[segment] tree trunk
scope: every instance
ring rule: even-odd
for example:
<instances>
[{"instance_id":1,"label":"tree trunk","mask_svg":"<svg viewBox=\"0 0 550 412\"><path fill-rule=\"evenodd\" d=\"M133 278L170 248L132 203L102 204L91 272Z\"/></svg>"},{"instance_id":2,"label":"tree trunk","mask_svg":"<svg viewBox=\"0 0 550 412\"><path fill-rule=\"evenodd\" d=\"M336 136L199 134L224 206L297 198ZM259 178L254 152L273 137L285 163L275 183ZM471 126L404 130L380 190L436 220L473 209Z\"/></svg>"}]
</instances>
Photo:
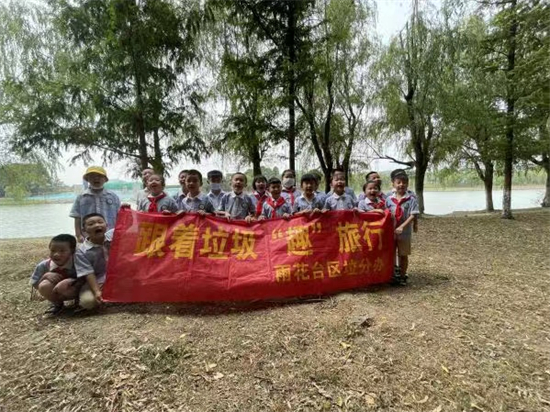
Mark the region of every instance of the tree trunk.
<instances>
[{"instance_id":1,"label":"tree trunk","mask_svg":"<svg viewBox=\"0 0 550 412\"><path fill-rule=\"evenodd\" d=\"M546 156L546 161L544 165L544 168L546 172L546 186L545 195L541 204L542 207L550 207L550 158Z\"/></svg>"},{"instance_id":2,"label":"tree trunk","mask_svg":"<svg viewBox=\"0 0 550 412\"><path fill-rule=\"evenodd\" d=\"M295 157L296 153L295 146L296 135L295 116L296 86L295 70L296 60L296 45L295 41L296 25L296 8L294 2L290 1L288 4L288 27L286 35L286 46L288 55L289 65L287 73L288 87L288 112L289 122L287 139L289 144L289 169L296 170Z\"/></svg>"},{"instance_id":3,"label":"tree trunk","mask_svg":"<svg viewBox=\"0 0 550 412\"><path fill-rule=\"evenodd\" d=\"M417 163L415 170L415 192L417 197L419 210L420 214L423 214L425 209L424 204L424 199L423 195L425 176L427 170L427 166L422 166Z\"/></svg>"},{"instance_id":4,"label":"tree trunk","mask_svg":"<svg viewBox=\"0 0 550 412\"><path fill-rule=\"evenodd\" d=\"M160 139L158 131L158 128L155 128L153 132L154 146L154 158L151 163L155 172L160 174L164 176L165 169L164 164L162 157L162 152L160 146Z\"/></svg>"},{"instance_id":5,"label":"tree trunk","mask_svg":"<svg viewBox=\"0 0 550 412\"><path fill-rule=\"evenodd\" d=\"M492 196L493 184L494 168L493 164L489 162L490 163L484 163L485 171L483 180L484 184L486 199L486 211L491 212L495 211L494 210L493 198Z\"/></svg>"},{"instance_id":6,"label":"tree trunk","mask_svg":"<svg viewBox=\"0 0 550 412\"><path fill-rule=\"evenodd\" d=\"M261 165L261 159L259 146L257 143L257 139L253 136L252 141L256 143L250 145L250 160L252 161L253 171L253 175L255 176L260 175L262 174Z\"/></svg>"},{"instance_id":7,"label":"tree trunk","mask_svg":"<svg viewBox=\"0 0 550 412\"><path fill-rule=\"evenodd\" d=\"M503 195L502 218L508 219L512 219L511 199L513 170L514 150L513 151L514 141L515 111L515 104L516 100L514 82L515 57L516 49L517 21L516 10L517 0L512 0L510 7L510 12L512 16L509 31L507 61L508 63L506 71L507 88L506 109L507 116L506 121L506 141L504 163L504 180Z\"/></svg>"}]
</instances>

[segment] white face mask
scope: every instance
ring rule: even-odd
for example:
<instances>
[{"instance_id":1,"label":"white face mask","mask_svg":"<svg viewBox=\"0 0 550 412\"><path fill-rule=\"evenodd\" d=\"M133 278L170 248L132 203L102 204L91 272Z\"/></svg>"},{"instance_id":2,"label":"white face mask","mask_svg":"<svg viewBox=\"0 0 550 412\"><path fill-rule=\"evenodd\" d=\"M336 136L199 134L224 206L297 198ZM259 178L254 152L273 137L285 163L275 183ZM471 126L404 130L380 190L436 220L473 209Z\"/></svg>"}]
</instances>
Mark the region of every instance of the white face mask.
<instances>
[{"instance_id":1,"label":"white face mask","mask_svg":"<svg viewBox=\"0 0 550 412\"><path fill-rule=\"evenodd\" d=\"M212 183L211 182L210 187L212 191L217 191L221 190L221 183Z\"/></svg>"},{"instance_id":2,"label":"white face mask","mask_svg":"<svg viewBox=\"0 0 550 412\"><path fill-rule=\"evenodd\" d=\"M293 178L284 178L282 182L284 187L288 189L292 188L295 184L295 179Z\"/></svg>"}]
</instances>

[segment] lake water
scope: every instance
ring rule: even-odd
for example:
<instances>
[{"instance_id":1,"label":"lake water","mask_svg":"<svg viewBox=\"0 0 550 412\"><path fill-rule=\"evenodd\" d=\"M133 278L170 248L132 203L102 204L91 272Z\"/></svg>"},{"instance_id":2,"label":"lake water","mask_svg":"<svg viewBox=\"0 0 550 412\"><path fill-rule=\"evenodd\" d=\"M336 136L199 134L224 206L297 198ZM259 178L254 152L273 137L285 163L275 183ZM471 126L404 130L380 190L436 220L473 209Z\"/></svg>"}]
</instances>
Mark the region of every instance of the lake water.
<instances>
[{"instance_id":1,"label":"lake water","mask_svg":"<svg viewBox=\"0 0 550 412\"><path fill-rule=\"evenodd\" d=\"M60 233L74 233L74 221L69 215L72 203L49 203L47 204L35 204L19 206L0 206L0 238L21 238L53 236ZM442 215L451 213L455 211L472 211L485 209L485 192L481 191L469 191L425 192L426 214ZM544 189L513 190L512 205L513 209L530 208L540 206L544 193ZM71 193L48 196L48 200L69 201L76 196ZM493 191L493 198L495 207L500 209L502 202L502 191ZM136 197L130 192L119 192L119 195L124 202Z\"/></svg>"}]
</instances>

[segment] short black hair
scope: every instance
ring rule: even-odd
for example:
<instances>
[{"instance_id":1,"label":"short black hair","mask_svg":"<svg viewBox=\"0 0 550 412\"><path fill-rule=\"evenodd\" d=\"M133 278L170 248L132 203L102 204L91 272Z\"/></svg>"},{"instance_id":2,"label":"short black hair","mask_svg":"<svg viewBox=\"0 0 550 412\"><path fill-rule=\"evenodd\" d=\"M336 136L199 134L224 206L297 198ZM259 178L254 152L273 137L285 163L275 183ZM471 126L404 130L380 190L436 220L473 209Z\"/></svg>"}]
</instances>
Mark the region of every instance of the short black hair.
<instances>
[{"instance_id":1,"label":"short black hair","mask_svg":"<svg viewBox=\"0 0 550 412\"><path fill-rule=\"evenodd\" d=\"M70 248L73 252L75 251L77 242L75 237L73 235L67 234L61 234L54 236L50 241L49 245L51 246L52 241L53 242L59 242L68 243L70 247Z\"/></svg>"},{"instance_id":2,"label":"short black hair","mask_svg":"<svg viewBox=\"0 0 550 412\"><path fill-rule=\"evenodd\" d=\"M318 179L317 178L314 174L310 173L307 173L302 176L300 183L303 184L304 182L313 181L316 183L318 183Z\"/></svg>"},{"instance_id":3,"label":"short black hair","mask_svg":"<svg viewBox=\"0 0 550 412\"><path fill-rule=\"evenodd\" d=\"M281 184L281 180L277 177L272 177L268 180L267 185L269 186L273 184Z\"/></svg>"},{"instance_id":4,"label":"short black hair","mask_svg":"<svg viewBox=\"0 0 550 412\"><path fill-rule=\"evenodd\" d=\"M98 213L91 213L87 215L85 215L82 219L82 226L84 227L86 223L87 220L93 217L100 217L105 221L106 221L104 216L102 214Z\"/></svg>"},{"instance_id":5,"label":"short black hair","mask_svg":"<svg viewBox=\"0 0 550 412\"><path fill-rule=\"evenodd\" d=\"M293 174L294 178L296 178L296 174L295 170L291 169L287 169L282 172L281 177L284 177L286 173L291 172Z\"/></svg>"},{"instance_id":6,"label":"short black hair","mask_svg":"<svg viewBox=\"0 0 550 412\"><path fill-rule=\"evenodd\" d=\"M390 174L390 178L393 182L395 176L398 174L407 174L405 170L403 169L394 169Z\"/></svg>"},{"instance_id":7,"label":"short black hair","mask_svg":"<svg viewBox=\"0 0 550 412\"><path fill-rule=\"evenodd\" d=\"M232 174L231 179L232 181L235 176L240 175L244 177L244 183L247 184L247 177L245 173L241 172L236 172Z\"/></svg>"},{"instance_id":8,"label":"short black hair","mask_svg":"<svg viewBox=\"0 0 550 412\"><path fill-rule=\"evenodd\" d=\"M186 174L190 171L187 169L183 169L185 170L181 170L178 174L178 178L181 174L185 173Z\"/></svg>"},{"instance_id":9,"label":"short black hair","mask_svg":"<svg viewBox=\"0 0 550 412\"><path fill-rule=\"evenodd\" d=\"M376 171L370 171L366 174L365 179L367 182L371 179L368 178L373 174L378 174L378 172Z\"/></svg>"},{"instance_id":10,"label":"short black hair","mask_svg":"<svg viewBox=\"0 0 550 412\"><path fill-rule=\"evenodd\" d=\"M392 182L399 179L407 182L409 181L409 177L404 171L402 172L396 173L392 178Z\"/></svg>"},{"instance_id":11,"label":"short black hair","mask_svg":"<svg viewBox=\"0 0 550 412\"><path fill-rule=\"evenodd\" d=\"M340 169L336 168L338 169L333 169L331 172L331 181L334 178L335 174L340 173L344 174L345 177L345 173L344 170Z\"/></svg>"},{"instance_id":12,"label":"short black hair","mask_svg":"<svg viewBox=\"0 0 550 412\"><path fill-rule=\"evenodd\" d=\"M213 177L219 177L223 178L223 173L221 171L217 170L212 170L208 172L207 173L207 179L209 179Z\"/></svg>"},{"instance_id":13,"label":"short black hair","mask_svg":"<svg viewBox=\"0 0 550 412\"><path fill-rule=\"evenodd\" d=\"M363 189L363 191L364 193L368 185L369 184L373 183L376 184L377 187L380 192L380 186L377 181L372 180L368 180L365 184L364 182Z\"/></svg>"},{"instance_id":14,"label":"short black hair","mask_svg":"<svg viewBox=\"0 0 550 412\"><path fill-rule=\"evenodd\" d=\"M252 183L252 187L254 190L258 190L256 188L256 184L257 182L262 180L267 183L267 178L265 176L261 175L256 175L253 179Z\"/></svg>"},{"instance_id":15,"label":"short black hair","mask_svg":"<svg viewBox=\"0 0 550 412\"><path fill-rule=\"evenodd\" d=\"M203 183L203 180L201 172L195 169L190 169L188 170L187 171L187 176L194 175L192 176L197 176L199 180L201 187Z\"/></svg>"}]
</instances>

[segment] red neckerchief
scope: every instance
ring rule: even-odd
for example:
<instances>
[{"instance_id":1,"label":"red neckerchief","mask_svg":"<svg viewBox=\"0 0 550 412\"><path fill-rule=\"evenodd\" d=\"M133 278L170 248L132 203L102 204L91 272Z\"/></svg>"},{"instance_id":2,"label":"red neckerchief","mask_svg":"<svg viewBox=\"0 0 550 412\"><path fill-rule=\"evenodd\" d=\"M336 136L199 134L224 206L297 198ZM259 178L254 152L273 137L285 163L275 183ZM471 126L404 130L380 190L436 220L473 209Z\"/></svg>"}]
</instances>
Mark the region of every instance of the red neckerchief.
<instances>
[{"instance_id":1,"label":"red neckerchief","mask_svg":"<svg viewBox=\"0 0 550 412\"><path fill-rule=\"evenodd\" d=\"M68 277L68 269L63 267L57 266L57 267L53 269L49 269L49 272L58 273L56 274L61 274L64 278ZM48 264L48 268L51 265L52 261L51 258Z\"/></svg>"},{"instance_id":2,"label":"red neckerchief","mask_svg":"<svg viewBox=\"0 0 550 412\"><path fill-rule=\"evenodd\" d=\"M254 195L257 200L256 209L256 214L257 216L261 215L263 206L263 204L268 197L268 196L266 192L262 193L256 192L255 190Z\"/></svg>"},{"instance_id":3,"label":"red neckerchief","mask_svg":"<svg viewBox=\"0 0 550 412\"><path fill-rule=\"evenodd\" d=\"M274 210L275 211L286 203L285 199L281 196L275 201L272 197L268 197L266 200L267 204L273 208Z\"/></svg>"},{"instance_id":4,"label":"red neckerchief","mask_svg":"<svg viewBox=\"0 0 550 412\"><path fill-rule=\"evenodd\" d=\"M371 199L366 198L370 205L375 209L385 209L385 201L381 199L377 198L373 201L369 200Z\"/></svg>"},{"instance_id":5,"label":"red neckerchief","mask_svg":"<svg viewBox=\"0 0 550 412\"><path fill-rule=\"evenodd\" d=\"M393 198L395 197L390 197L390 199L396 206L395 215L396 221L399 225L400 222L403 217L404 212L401 206L404 203L410 199L410 196L406 196L398 200L399 199Z\"/></svg>"},{"instance_id":6,"label":"red neckerchief","mask_svg":"<svg viewBox=\"0 0 550 412\"><path fill-rule=\"evenodd\" d=\"M294 193L296 189L294 188L291 189L293 190L289 190L285 188L284 187L283 192L289 193L291 202L290 203L291 206L293 206L295 201L295 197Z\"/></svg>"},{"instance_id":7,"label":"red neckerchief","mask_svg":"<svg viewBox=\"0 0 550 412\"><path fill-rule=\"evenodd\" d=\"M148 200L150 201L150 206L149 204L148 212L159 212L157 204L160 200L167 196L168 195L164 192L157 196L148 196Z\"/></svg>"}]
</instances>

